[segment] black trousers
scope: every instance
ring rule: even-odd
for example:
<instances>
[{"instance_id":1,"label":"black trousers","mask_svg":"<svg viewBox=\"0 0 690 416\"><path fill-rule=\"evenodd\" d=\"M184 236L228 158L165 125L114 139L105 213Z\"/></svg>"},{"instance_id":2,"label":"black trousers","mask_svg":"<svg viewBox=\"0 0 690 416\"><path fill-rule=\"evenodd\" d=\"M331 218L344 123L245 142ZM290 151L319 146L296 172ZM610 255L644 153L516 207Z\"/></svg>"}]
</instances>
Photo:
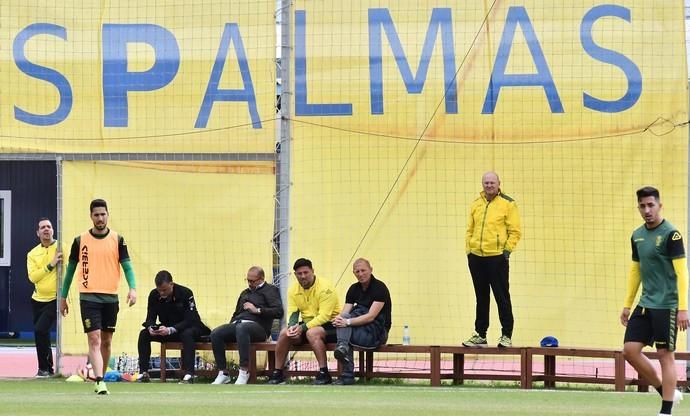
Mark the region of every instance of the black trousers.
<instances>
[{"instance_id":1,"label":"black trousers","mask_svg":"<svg viewBox=\"0 0 690 416\"><path fill-rule=\"evenodd\" d=\"M240 367L248 367L250 346L251 342L261 342L266 341L267 335L264 329L259 323L251 321L245 321L243 322L235 321L228 324L224 324L214 329L211 333L210 337L216 365L219 370L227 370L227 364L225 346L225 342L235 342L238 344L239 356L239 363Z\"/></svg>"},{"instance_id":2,"label":"black trousers","mask_svg":"<svg viewBox=\"0 0 690 416\"><path fill-rule=\"evenodd\" d=\"M502 335L512 337L514 322L511 300L509 290L509 260L502 255L485 257L468 254L468 263L473 283L476 299L475 331L481 336L485 338L490 322L490 292L492 292L498 307L499 318L502 326Z\"/></svg>"},{"instance_id":3,"label":"black trousers","mask_svg":"<svg viewBox=\"0 0 690 416\"><path fill-rule=\"evenodd\" d=\"M45 302L41 302L31 299L36 351L39 370L51 372L49 373L54 374L52 352L50 338L50 331L56 321L57 313L57 305L56 300Z\"/></svg>"},{"instance_id":4,"label":"black trousers","mask_svg":"<svg viewBox=\"0 0 690 416\"><path fill-rule=\"evenodd\" d=\"M140 372L144 372L149 370L149 364L151 353L151 342L182 342L183 346L182 359L182 369L188 374L194 374L195 364L195 344L201 337L209 334L210 330L204 327L191 327L167 336L154 336L150 335L147 328L142 329L139 334L138 343L139 365ZM166 363L161 363L162 367Z\"/></svg>"}]
</instances>

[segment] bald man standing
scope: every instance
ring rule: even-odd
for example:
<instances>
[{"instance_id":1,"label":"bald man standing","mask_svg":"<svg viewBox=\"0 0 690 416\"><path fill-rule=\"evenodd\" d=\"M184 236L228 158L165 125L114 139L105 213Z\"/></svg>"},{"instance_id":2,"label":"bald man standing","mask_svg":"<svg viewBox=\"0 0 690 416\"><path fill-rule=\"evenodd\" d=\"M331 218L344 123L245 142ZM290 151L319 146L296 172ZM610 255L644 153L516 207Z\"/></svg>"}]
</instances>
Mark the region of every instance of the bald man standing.
<instances>
[{"instance_id":1,"label":"bald man standing","mask_svg":"<svg viewBox=\"0 0 690 416\"><path fill-rule=\"evenodd\" d=\"M487 347L487 331L489 326L490 306L490 295L492 291L498 307L499 318L502 326L502 334L498 341L498 347L511 347L514 322L509 287L509 258L521 237L520 220L518 209L515 201L501 191L499 176L494 172L487 172L482 177L483 190L478 198L471 205L466 233L466 250L476 298L475 333L462 344L467 347Z\"/></svg>"}]
</instances>

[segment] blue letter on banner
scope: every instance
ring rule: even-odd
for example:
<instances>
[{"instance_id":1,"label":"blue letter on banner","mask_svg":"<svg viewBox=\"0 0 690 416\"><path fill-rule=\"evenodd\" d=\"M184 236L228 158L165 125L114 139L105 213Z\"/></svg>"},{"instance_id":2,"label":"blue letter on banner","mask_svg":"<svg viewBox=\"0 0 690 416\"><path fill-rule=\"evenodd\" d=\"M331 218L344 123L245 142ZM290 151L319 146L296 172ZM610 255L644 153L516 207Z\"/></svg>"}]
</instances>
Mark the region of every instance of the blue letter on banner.
<instances>
[{"instance_id":1,"label":"blue letter on banner","mask_svg":"<svg viewBox=\"0 0 690 416\"><path fill-rule=\"evenodd\" d=\"M629 9L616 5L600 5L593 8L586 13L581 24L580 37L584 50L595 59L619 67L624 73L628 82L628 89L624 96L618 100L613 101L601 100L583 92L583 103L585 107L597 111L611 113L624 111L630 108L637 102L641 95L642 85L642 77L639 68L627 57L615 51L598 46L594 43L592 35L592 28L595 21L602 17L610 16L617 17L626 21L631 22L631 13Z\"/></svg>"},{"instance_id":2,"label":"blue letter on banner","mask_svg":"<svg viewBox=\"0 0 690 416\"><path fill-rule=\"evenodd\" d=\"M203 101L195 124L195 128L206 128L211 110L215 101L234 101L247 102L252 123L253 128L258 129L263 128L258 113L255 93L246 54L240 32L239 27L236 23L226 23L223 34ZM237 56L238 64L244 87L244 89L234 90L222 90L218 88L223 71L231 41L233 43Z\"/></svg>"},{"instance_id":3,"label":"blue letter on banner","mask_svg":"<svg viewBox=\"0 0 690 416\"><path fill-rule=\"evenodd\" d=\"M14 107L14 115L16 119L26 123L38 126L48 126L57 124L65 120L71 111L73 99L71 86L66 78L61 74L53 69L38 65L28 61L25 55L24 48L29 39L36 35L47 34L55 36L65 40L67 39L66 30L64 27L46 23L37 23L28 26L18 34L13 43L13 54L15 63L21 71L32 77L46 81L54 85L57 89L60 97L60 101L56 110L52 113L44 115L33 114L23 110L17 106Z\"/></svg>"},{"instance_id":4,"label":"blue letter on banner","mask_svg":"<svg viewBox=\"0 0 690 416\"><path fill-rule=\"evenodd\" d=\"M307 92L307 71L306 48L306 12L303 10L295 10L295 114L298 116L341 116L352 115L352 104L309 104Z\"/></svg>"},{"instance_id":5,"label":"blue letter on banner","mask_svg":"<svg viewBox=\"0 0 690 416\"><path fill-rule=\"evenodd\" d=\"M495 110L501 87L543 86L552 113L563 113L564 110L542 50L531 22L525 8L521 6L509 7L504 29L500 43L482 111L483 114L493 114ZM506 69L516 29L519 24L525 37L532 58L537 70L537 74L505 74Z\"/></svg>"},{"instance_id":6,"label":"blue letter on banner","mask_svg":"<svg viewBox=\"0 0 690 416\"><path fill-rule=\"evenodd\" d=\"M162 88L173 80L179 68L180 60L179 47L173 34L161 26L150 24L104 24L102 36L103 48L103 80L104 102L104 127L128 127L128 91L151 91ZM147 43L155 50L155 60L153 65L149 70L142 72L127 72L127 47L127 43Z\"/></svg>"},{"instance_id":7,"label":"blue letter on banner","mask_svg":"<svg viewBox=\"0 0 690 416\"><path fill-rule=\"evenodd\" d=\"M370 9L368 13L369 17L369 50L370 84L371 114L384 114L383 91L382 58L382 41L381 26L385 32L390 44L395 59L407 90L411 94L420 94L424 87L431 57L439 28L441 33L443 57L445 100L446 114L458 114L457 91L457 85L455 75L455 59L451 12L450 8L434 8L431 17L427 30L418 68L417 73L413 76L407 59L388 9Z\"/></svg>"}]
</instances>

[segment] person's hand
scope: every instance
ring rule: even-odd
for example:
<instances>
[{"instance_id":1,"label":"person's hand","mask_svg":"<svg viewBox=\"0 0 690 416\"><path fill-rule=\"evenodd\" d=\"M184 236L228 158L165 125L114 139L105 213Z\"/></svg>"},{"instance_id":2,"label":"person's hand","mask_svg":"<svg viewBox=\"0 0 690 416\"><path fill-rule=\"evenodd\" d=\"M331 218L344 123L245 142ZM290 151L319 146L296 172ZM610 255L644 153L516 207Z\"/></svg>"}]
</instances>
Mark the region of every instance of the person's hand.
<instances>
[{"instance_id":1,"label":"person's hand","mask_svg":"<svg viewBox=\"0 0 690 416\"><path fill-rule=\"evenodd\" d=\"M130 288L127 297L127 302L130 307L134 305L135 304L137 300L137 296L136 289Z\"/></svg>"},{"instance_id":2,"label":"person's hand","mask_svg":"<svg viewBox=\"0 0 690 416\"><path fill-rule=\"evenodd\" d=\"M62 263L63 257L63 255L61 251L57 251L52 261L50 262L51 268L55 268L58 263Z\"/></svg>"},{"instance_id":3,"label":"person's hand","mask_svg":"<svg viewBox=\"0 0 690 416\"><path fill-rule=\"evenodd\" d=\"M511 251L507 250L503 250L503 255L506 260L510 259Z\"/></svg>"},{"instance_id":4,"label":"person's hand","mask_svg":"<svg viewBox=\"0 0 690 416\"><path fill-rule=\"evenodd\" d=\"M333 326L337 327L338 328L342 328L347 327L347 319L343 318L342 316L338 315L332 321Z\"/></svg>"},{"instance_id":5,"label":"person's hand","mask_svg":"<svg viewBox=\"0 0 690 416\"><path fill-rule=\"evenodd\" d=\"M164 336L168 336L171 335L172 331L171 327L168 327L161 325L157 331L153 331L155 332L154 335Z\"/></svg>"},{"instance_id":6,"label":"person's hand","mask_svg":"<svg viewBox=\"0 0 690 416\"><path fill-rule=\"evenodd\" d=\"M630 312L630 308L623 308L623 309L620 316L620 321L622 325L627 327L628 322L629 320ZM687 317L687 310L686 312L686 319Z\"/></svg>"},{"instance_id":7,"label":"person's hand","mask_svg":"<svg viewBox=\"0 0 690 416\"><path fill-rule=\"evenodd\" d=\"M677 321L678 327L681 331L685 331L689 326L689 318L688 311L686 310L679 310L677 314Z\"/></svg>"},{"instance_id":8,"label":"person's hand","mask_svg":"<svg viewBox=\"0 0 690 416\"><path fill-rule=\"evenodd\" d=\"M288 337L293 338L300 338L302 334L302 326L298 324L297 324L290 327L288 327L286 333Z\"/></svg>"},{"instance_id":9,"label":"person's hand","mask_svg":"<svg viewBox=\"0 0 690 416\"><path fill-rule=\"evenodd\" d=\"M66 317L69 311L69 307L65 298L62 298L60 302L60 312L63 317Z\"/></svg>"},{"instance_id":10,"label":"person's hand","mask_svg":"<svg viewBox=\"0 0 690 416\"><path fill-rule=\"evenodd\" d=\"M253 303L249 302L244 302L243 306L243 310L249 311L250 313L254 314L258 314L258 309Z\"/></svg>"}]
</instances>

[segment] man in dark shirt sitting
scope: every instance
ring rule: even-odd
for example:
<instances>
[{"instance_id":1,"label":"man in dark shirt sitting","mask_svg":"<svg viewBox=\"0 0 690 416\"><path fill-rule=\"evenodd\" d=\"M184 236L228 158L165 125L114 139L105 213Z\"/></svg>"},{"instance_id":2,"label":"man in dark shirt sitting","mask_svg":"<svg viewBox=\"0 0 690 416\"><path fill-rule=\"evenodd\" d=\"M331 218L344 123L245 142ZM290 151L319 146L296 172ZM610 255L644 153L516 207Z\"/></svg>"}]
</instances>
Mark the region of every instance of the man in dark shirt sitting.
<instances>
[{"instance_id":1,"label":"man in dark shirt sitting","mask_svg":"<svg viewBox=\"0 0 690 416\"><path fill-rule=\"evenodd\" d=\"M210 329L202 322L196 306L192 290L174 282L171 275L167 270L162 270L157 273L155 280L156 289L151 291L148 298L147 317L143 324L144 328L139 334L138 345L140 375L137 381L144 382L151 381L148 373L151 351L150 341L161 342L183 342L182 370L186 373L179 384L191 384L194 380L195 341L210 333ZM156 323L158 318L161 323Z\"/></svg>"},{"instance_id":2,"label":"man in dark shirt sitting","mask_svg":"<svg viewBox=\"0 0 690 416\"><path fill-rule=\"evenodd\" d=\"M374 349L387 342L388 334L391 327L391 315L392 305L389 290L385 284L374 277L370 263L367 259L359 258L353 264L353 272L358 282L351 285L347 292L344 307L340 314L333 319L333 324L337 329L337 337L338 341L334 354L342 366L342 376L333 384L340 385L347 385L354 384L354 365L353 354L351 346Z\"/></svg>"},{"instance_id":3,"label":"man in dark shirt sitting","mask_svg":"<svg viewBox=\"0 0 690 416\"><path fill-rule=\"evenodd\" d=\"M242 291L238 298L235 310L228 324L224 324L214 329L211 333L211 341L216 364L219 370L218 375L212 384L227 384L231 381L227 367L225 351L225 342L234 342L238 344L240 367L239 374L235 384L246 384L249 378L248 368L250 343L265 341L270 334L273 320L282 318L284 312L279 289L275 286L266 282L264 270L260 267L254 266L247 271L247 278L248 288Z\"/></svg>"}]
</instances>

